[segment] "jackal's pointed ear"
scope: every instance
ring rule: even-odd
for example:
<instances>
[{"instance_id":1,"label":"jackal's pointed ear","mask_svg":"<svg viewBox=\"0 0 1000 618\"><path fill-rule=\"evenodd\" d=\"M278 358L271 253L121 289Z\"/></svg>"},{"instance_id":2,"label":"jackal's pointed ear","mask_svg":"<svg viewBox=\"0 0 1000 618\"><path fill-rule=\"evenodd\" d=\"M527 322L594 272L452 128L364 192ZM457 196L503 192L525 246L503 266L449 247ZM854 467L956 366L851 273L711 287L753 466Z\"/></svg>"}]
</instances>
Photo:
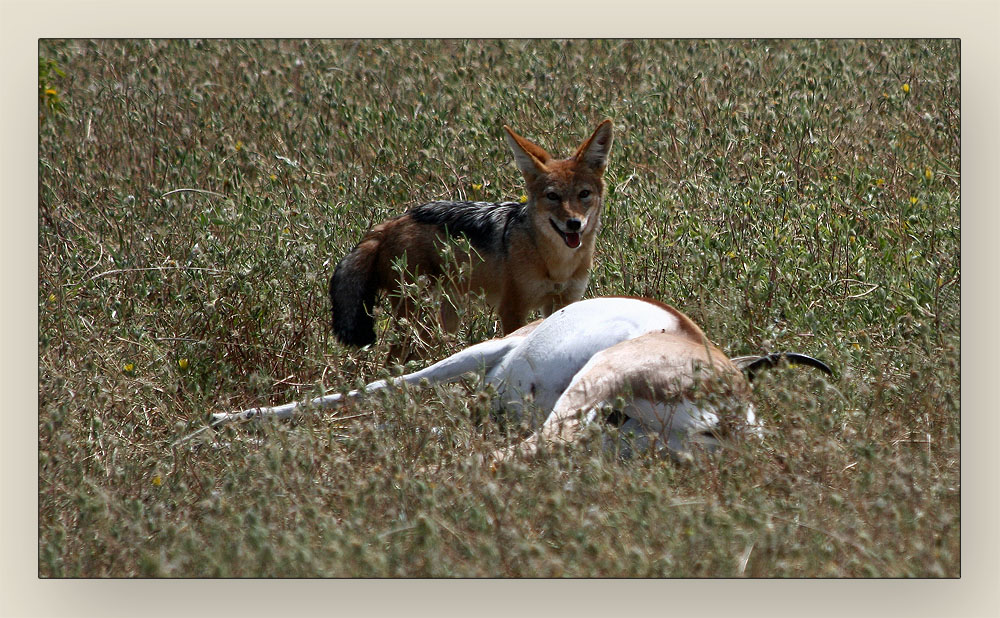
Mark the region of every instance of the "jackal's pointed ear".
<instances>
[{"instance_id":1,"label":"jackal's pointed ear","mask_svg":"<svg viewBox=\"0 0 1000 618\"><path fill-rule=\"evenodd\" d=\"M526 179L530 181L537 175L548 172L546 164L552 158L544 149L516 133L509 126L503 125L507 141L514 156L515 162Z\"/></svg>"},{"instance_id":2,"label":"jackal's pointed ear","mask_svg":"<svg viewBox=\"0 0 1000 618\"><path fill-rule=\"evenodd\" d=\"M611 119L606 119L597 127L591 137L580 146L573 158L589 166L595 170L601 172L605 169L609 153L613 140L613 129Z\"/></svg>"}]
</instances>

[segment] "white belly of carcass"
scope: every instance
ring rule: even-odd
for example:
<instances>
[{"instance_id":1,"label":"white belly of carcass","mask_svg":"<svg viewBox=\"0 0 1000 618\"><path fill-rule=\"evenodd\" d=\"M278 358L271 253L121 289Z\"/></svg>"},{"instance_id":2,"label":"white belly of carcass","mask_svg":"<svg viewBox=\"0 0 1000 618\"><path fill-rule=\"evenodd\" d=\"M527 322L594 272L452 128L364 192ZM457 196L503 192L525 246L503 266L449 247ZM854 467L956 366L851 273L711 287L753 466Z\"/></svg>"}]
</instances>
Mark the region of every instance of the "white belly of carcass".
<instances>
[{"instance_id":1,"label":"white belly of carcass","mask_svg":"<svg viewBox=\"0 0 1000 618\"><path fill-rule=\"evenodd\" d=\"M673 331L679 327L679 321L675 315L651 303L631 298L596 298L576 302L554 313L528 335L524 341L487 374L486 383L497 390L495 406L515 417L520 417L528 407L534 411L531 415L534 425L543 420L576 374L595 354L616 344L653 331Z\"/></svg>"}]
</instances>

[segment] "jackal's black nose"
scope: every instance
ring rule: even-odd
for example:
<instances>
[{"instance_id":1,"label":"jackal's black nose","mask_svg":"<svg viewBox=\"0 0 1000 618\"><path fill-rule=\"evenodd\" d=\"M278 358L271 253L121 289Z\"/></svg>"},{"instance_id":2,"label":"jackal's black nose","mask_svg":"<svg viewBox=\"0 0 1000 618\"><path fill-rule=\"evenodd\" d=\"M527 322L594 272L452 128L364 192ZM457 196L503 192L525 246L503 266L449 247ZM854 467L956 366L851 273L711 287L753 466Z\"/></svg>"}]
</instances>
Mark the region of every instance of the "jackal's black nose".
<instances>
[{"instance_id":1,"label":"jackal's black nose","mask_svg":"<svg viewBox=\"0 0 1000 618\"><path fill-rule=\"evenodd\" d=\"M581 227L581 221L576 218L571 218L566 221L565 225L567 230L571 232L578 231Z\"/></svg>"}]
</instances>

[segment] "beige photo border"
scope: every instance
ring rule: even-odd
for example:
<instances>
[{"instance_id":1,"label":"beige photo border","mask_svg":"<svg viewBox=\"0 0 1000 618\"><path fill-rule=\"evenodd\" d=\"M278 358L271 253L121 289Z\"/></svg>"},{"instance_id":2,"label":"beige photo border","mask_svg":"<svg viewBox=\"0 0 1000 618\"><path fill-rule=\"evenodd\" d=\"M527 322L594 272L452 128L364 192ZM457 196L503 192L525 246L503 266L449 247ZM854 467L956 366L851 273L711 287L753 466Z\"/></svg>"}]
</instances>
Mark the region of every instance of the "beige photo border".
<instances>
[{"instance_id":1,"label":"beige photo border","mask_svg":"<svg viewBox=\"0 0 1000 618\"><path fill-rule=\"evenodd\" d=\"M998 405L987 389L998 384L997 268L1000 111L997 107L1000 51L1000 4L996 0L911 2L878 0L808 3L801 0L668 2L458 1L357 0L350 2L179 0L168 2L45 0L35 2L0 0L0 280L0 616L292 616L325 615L399 616L602 615L630 614L775 616L1000 616L1000 559L998 497ZM948 580L291 580L50 580L38 578L37 549L37 373L37 138L35 84L37 45L40 38L158 38L167 37L292 38L381 37L528 38L553 36L594 38L755 37L828 38L961 38L962 78L962 335L962 388L962 577Z\"/></svg>"}]
</instances>

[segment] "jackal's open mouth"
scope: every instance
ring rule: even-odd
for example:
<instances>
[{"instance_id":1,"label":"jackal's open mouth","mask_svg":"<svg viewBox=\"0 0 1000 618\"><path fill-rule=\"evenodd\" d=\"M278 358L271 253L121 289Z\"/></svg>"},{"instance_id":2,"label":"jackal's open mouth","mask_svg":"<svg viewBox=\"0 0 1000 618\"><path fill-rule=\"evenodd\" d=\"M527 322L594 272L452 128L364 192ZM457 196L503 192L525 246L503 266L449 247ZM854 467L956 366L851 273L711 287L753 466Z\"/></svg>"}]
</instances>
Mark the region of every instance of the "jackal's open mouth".
<instances>
[{"instance_id":1,"label":"jackal's open mouth","mask_svg":"<svg viewBox=\"0 0 1000 618\"><path fill-rule=\"evenodd\" d=\"M578 248L581 244L581 235L577 232L565 232L560 229L556 223L556 222L550 219L550 223L552 226L563 239L565 243L568 247L573 249Z\"/></svg>"}]
</instances>

